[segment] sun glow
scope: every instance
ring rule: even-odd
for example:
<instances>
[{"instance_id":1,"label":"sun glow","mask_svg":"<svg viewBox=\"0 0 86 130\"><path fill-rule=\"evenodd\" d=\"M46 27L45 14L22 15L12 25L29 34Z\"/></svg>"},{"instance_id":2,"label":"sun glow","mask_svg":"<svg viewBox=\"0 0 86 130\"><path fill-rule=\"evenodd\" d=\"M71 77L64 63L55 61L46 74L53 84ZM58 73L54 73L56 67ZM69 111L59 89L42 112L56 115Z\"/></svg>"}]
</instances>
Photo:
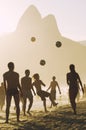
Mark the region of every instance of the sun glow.
<instances>
[{"instance_id":1,"label":"sun glow","mask_svg":"<svg viewBox=\"0 0 86 130\"><path fill-rule=\"evenodd\" d=\"M19 20L20 15L17 14L18 15L14 15L16 14L16 9L14 11L15 5L13 8L11 4L11 7L8 3L8 1L3 1L1 2L0 0L0 36L2 36L10 32L13 32L15 30Z\"/></svg>"},{"instance_id":2,"label":"sun glow","mask_svg":"<svg viewBox=\"0 0 86 130\"><path fill-rule=\"evenodd\" d=\"M3 22L1 19L0 24L0 36L2 36L10 32L14 32L16 28L16 24L15 23L11 24L9 20L6 20L4 17ZM7 21L7 22L6 23L6 21Z\"/></svg>"}]
</instances>

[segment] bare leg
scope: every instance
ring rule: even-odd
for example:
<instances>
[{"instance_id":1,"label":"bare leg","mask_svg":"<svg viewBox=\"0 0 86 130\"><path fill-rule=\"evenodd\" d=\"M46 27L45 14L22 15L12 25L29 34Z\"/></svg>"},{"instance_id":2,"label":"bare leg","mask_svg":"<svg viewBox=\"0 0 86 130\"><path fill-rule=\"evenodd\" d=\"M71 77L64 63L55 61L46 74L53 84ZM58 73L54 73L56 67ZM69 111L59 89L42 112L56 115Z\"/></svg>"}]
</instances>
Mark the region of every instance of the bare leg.
<instances>
[{"instance_id":1,"label":"bare leg","mask_svg":"<svg viewBox=\"0 0 86 130\"><path fill-rule=\"evenodd\" d=\"M2 110L4 105L2 103L1 106L1 112Z\"/></svg>"},{"instance_id":2,"label":"bare leg","mask_svg":"<svg viewBox=\"0 0 86 130\"><path fill-rule=\"evenodd\" d=\"M45 112L47 112L46 104L46 100L43 100L43 104Z\"/></svg>"},{"instance_id":3,"label":"bare leg","mask_svg":"<svg viewBox=\"0 0 86 130\"><path fill-rule=\"evenodd\" d=\"M51 95L50 94L49 98L53 106L55 106L59 103L57 103L53 100Z\"/></svg>"},{"instance_id":4,"label":"bare leg","mask_svg":"<svg viewBox=\"0 0 86 130\"><path fill-rule=\"evenodd\" d=\"M29 103L30 101L28 108L27 113L31 115L30 110L32 106L33 102L33 96L30 100L29 98Z\"/></svg>"},{"instance_id":5,"label":"bare leg","mask_svg":"<svg viewBox=\"0 0 86 130\"><path fill-rule=\"evenodd\" d=\"M52 102L50 107L51 109L52 107Z\"/></svg>"},{"instance_id":6,"label":"bare leg","mask_svg":"<svg viewBox=\"0 0 86 130\"><path fill-rule=\"evenodd\" d=\"M9 111L11 102L12 96L8 95L6 95L6 123L8 123L9 115Z\"/></svg>"},{"instance_id":7,"label":"bare leg","mask_svg":"<svg viewBox=\"0 0 86 130\"><path fill-rule=\"evenodd\" d=\"M77 94L78 91L77 90L73 91L71 91L73 90L69 91L69 96L71 105L74 112L75 115L76 113L76 102L75 101Z\"/></svg>"},{"instance_id":8,"label":"bare leg","mask_svg":"<svg viewBox=\"0 0 86 130\"><path fill-rule=\"evenodd\" d=\"M25 117L26 105L26 97L24 97L23 100L23 109L24 115Z\"/></svg>"},{"instance_id":9,"label":"bare leg","mask_svg":"<svg viewBox=\"0 0 86 130\"><path fill-rule=\"evenodd\" d=\"M16 108L17 120L18 123L19 121L20 112L19 101L19 94L15 94L17 95L14 95L14 99Z\"/></svg>"}]
</instances>

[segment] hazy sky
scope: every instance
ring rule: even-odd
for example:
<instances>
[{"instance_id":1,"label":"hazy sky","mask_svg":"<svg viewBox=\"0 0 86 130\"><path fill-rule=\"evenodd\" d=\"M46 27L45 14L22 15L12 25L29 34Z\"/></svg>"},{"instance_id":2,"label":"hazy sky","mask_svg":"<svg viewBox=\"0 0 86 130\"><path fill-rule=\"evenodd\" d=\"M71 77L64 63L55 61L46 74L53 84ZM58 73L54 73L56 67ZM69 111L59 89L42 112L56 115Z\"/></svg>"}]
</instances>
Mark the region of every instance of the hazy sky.
<instances>
[{"instance_id":1,"label":"hazy sky","mask_svg":"<svg viewBox=\"0 0 86 130\"><path fill-rule=\"evenodd\" d=\"M15 30L15 29L20 18L28 7L33 4L33 5L37 7L37 8L40 12L42 16L43 17L49 14L53 14L55 16L60 33L64 36L68 38L72 39L76 41L82 40L86 40L86 0L0 0L0 34L3 34L1 33L10 31L8 32Z\"/></svg>"}]
</instances>

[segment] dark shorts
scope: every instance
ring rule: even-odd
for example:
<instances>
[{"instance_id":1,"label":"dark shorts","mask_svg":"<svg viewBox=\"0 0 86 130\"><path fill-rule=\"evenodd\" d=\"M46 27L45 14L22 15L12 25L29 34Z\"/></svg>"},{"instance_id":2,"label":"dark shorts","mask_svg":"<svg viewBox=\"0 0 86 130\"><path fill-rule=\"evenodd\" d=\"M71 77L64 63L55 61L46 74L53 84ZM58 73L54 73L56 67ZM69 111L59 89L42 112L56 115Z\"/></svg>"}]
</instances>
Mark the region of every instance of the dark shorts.
<instances>
[{"instance_id":1,"label":"dark shorts","mask_svg":"<svg viewBox=\"0 0 86 130\"><path fill-rule=\"evenodd\" d=\"M20 93L19 92L17 89L8 89L6 92L7 95L13 96Z\"/></svg>"},{"instance_id":2,"label":"dark shorts","mask_svg":"<svg viewBox=\"0 0 86 130\"><path fill-rule=\"evenodd\" d=\"M78 88L73 88L69 89L69 95L70 101L74 101L77 96L78 92Z\"/></svg>"},{"instance_id":3,"label":"dark shorts","mask_svg":"<svg viewBox=\"0 0 86 130\"><path fill-rule=\"evenodd\" d=\"M23 92L23 97L24 99L28 98L30 100L34 99L33 98L32 92L30 91L25 91L27 92Z\"/></svg>"},{"instance_id":4,"label":"dark shorts","mask_svg":"<svg viewBox=\"0 0 86 130\"><path fill-rule=\"evenodd\" d=\"M43 99L43 101L47 99L45 98L50 96L50 93L49 93L45 91L42 90L37 92L38 96L42 97L41 98L42 101Z\"/></svg>"}]
</instances>

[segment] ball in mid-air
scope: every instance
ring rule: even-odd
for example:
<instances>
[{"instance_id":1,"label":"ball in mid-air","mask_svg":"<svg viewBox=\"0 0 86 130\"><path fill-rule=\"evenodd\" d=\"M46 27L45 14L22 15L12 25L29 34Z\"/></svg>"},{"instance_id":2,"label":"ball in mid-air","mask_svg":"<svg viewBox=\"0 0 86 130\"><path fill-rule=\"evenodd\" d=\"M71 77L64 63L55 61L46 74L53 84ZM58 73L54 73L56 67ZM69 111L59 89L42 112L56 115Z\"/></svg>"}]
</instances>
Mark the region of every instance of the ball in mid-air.
<instances>
[{"instance_id":1,"label":"ball in mid-air","mask_svg":"<svg viewBox=\"0 0 86 130\"><path fill-rule=\"evenodd\" d=\"M46 61L42 59L41 61L40 59L40 65L44 66L46 63Z\"/></svg>"},{"instance_id":2,"label":"ball in mid-air","mask_svg":"<svg viewBox=\"0 0 86 130\"><path fill-rule=\"evenodd\" d=\"M56 42L56 47L58 47L58 48L62 46L62 43L59 41Z\"/></svg>"},{"instance_id":3,"label":"ball in mid-air","mask_svg":"<svg viewBox=\"0 0 86 130\"><path fill-rule=\"evenodd\" d=\"M35 37L31 37L31 41L34 42L36 41L36 38Z\"/></svg>"}]
</instances>

